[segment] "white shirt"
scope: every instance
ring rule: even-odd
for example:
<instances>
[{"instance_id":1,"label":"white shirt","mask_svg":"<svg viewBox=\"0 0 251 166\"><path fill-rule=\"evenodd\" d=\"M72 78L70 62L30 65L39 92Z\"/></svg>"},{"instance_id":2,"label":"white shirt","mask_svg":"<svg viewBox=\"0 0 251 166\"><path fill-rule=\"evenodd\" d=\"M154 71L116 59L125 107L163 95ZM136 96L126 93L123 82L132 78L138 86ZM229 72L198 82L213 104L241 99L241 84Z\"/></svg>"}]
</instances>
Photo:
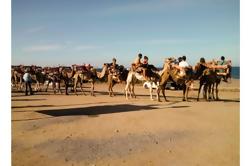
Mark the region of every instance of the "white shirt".
<instances>
[{"instance_id":1,"label":"white shirt","mask_svg":"<svg viewBox=\"0 0 251 166\"><path fill-rule=\"evenodd\" d=\"M179 63L179 67L184 67L182 68L189 67L189 65L186 61L182 61Z\"/></svg>"},{"instance_id":2,"label":"white shirt","mask_svg":"<svg viewBox=\"0 0 251 166\"><path fill-rule=\"evenodd\" d=\"M31 77L30 73L25 73L23 76L24 81L26 82L31 81Z\"/></svg>"}]
</instances>

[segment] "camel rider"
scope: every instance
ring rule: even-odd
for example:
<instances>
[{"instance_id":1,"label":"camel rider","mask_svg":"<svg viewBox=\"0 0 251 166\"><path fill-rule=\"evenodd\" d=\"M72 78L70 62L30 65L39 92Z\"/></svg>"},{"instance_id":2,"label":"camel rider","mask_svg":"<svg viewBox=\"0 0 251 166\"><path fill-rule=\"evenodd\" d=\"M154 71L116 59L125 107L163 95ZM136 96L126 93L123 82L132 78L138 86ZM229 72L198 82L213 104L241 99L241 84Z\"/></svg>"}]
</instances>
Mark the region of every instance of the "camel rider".
<instances>
[{"instance_id":1,"label":"camel rider","mask_svg":"<svg viewBox=\"0 0 251 166\"><path fill-rule=\"evenodd\" d=\"M177 65L178 64L173 64L173 67L177 69L177 71L176 71L180 77L181 77L185 76L186 72L185 73L185 69L189 67L189 65L186 61L186 56L182 56L184 57L180 57L178 58L179 64Z\"/></svg>"},{"instance_id":2,"label":"camel rider","mask_svg":"<svg viewBox=\"0 0 251 166\"><path fill-rule=\"evenodd\" d=\"M143 75L146 79L149 75L150 76L154 74L153 70L154 71L158 71L158 70L154 65L150 64L148 64L148 60L149 60L147 56L144 56L143 60L143 64L140 66L144 69L142 69L143 71Z\"/></svg>"},{"instance_id":3,"label":"camel rider","mask_svg":"<svg viewBox=\"0 0 251 166\"><path fill-rule=\"evenodd\" d=\"M141 71L142 73L142 67L141 69L142 62L141 61L142 55L140 52L132 64L132 70L140 73Z\"/></svg>"},{"instance_id":4,"label":"camel rider","mask_svg":"<svg viewBox=\"0 0 251 166\"><path fill-rule=\"evenodd\" d=\"M146 72L148 68L148 57L146 56L144 56L143 60L143 64L140 66L144 69L142 69L143 71L143 75L146 79L147 73Z\"/></svg>"},{"instance_id":5,"label":"camel rider","mask_svg":"<svg viewBox=\"0 0 251 166\"><path fill-rule=\"evenodd\" d=\"M225 57L223 56L221 56L221 60L219 61L217 61L217 65L220 66L224 67L217 70L215 71L217 71L217 75L222 76L223 76L223 81L227 82L226 76L227 76L228 73L229 75L229 70L227 66L228 66L229 62L225 60Z\"/></svg>"},{"instance_id":6,"label":"camel rider","mask_svg":"<svg viewBox=\"0 0 251 166\"><path fill-rule=\"evenodd\" d=\"M118 64L116 64L116 60L114 57L112 60L112 63L110 64L108 68L110 76L111 75L116 76L118 71Z\"/></svg>"},{"instance_id":7,"label":"camel rider","mask_svg":"<svg viewBox=\"0 0 251 166\"><path fill-rule=\"evenodd\" d=\"M189 65L186 60L186 56L183 56L181 59L180 63L179 61L179 67L185 68L190 66Z\"/></svg>"},{"instance_id":8,"label":"camel rider","mask_svg":"<svg viewBox=\"0 0 251 166\"><path fill-rule=\"evenodd\" d=\"M141 66L142 65L141 58L142 58L142 54L140 52L137 57L134 61L134 63L136 66L136 68Z\"/></svg>"}]
</instances>

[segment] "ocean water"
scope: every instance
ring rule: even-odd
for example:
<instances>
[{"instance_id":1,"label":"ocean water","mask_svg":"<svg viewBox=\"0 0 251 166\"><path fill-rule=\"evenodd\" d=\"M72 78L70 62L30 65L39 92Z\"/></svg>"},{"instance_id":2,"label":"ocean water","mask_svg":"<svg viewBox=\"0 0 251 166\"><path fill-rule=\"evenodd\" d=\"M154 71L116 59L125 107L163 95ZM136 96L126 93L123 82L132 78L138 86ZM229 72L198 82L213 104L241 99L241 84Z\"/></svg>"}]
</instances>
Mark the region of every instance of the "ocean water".
<instances>
[{"instance_id":1,"label":"ocean water","mask_svg":"<svg viewBox=\"0 0 251 166\"><path fill-rule=\"evenodd\" d=\"M240 67L232 67L232 75L231 73L232 77L232 78L239 79L240 79Z\"/></svg>"}]
</instances>

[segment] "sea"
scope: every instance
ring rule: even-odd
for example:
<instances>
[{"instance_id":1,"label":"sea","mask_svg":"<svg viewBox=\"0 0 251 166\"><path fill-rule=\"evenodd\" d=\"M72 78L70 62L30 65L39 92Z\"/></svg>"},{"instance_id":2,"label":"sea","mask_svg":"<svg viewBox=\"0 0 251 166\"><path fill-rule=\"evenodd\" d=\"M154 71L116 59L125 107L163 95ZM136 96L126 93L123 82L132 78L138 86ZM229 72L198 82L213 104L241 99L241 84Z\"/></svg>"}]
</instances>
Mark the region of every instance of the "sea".
<instances>
[{"instance_id":1,"label":"sea","mask_svg":"<svg viewBox=\"0 0 251 166\"><path fill-rule=\"evenodd\" d=\"M232 78L239 79L240 79L240 67L232 67L232 75L231 73Z\"/></svg>"}]
</instances>

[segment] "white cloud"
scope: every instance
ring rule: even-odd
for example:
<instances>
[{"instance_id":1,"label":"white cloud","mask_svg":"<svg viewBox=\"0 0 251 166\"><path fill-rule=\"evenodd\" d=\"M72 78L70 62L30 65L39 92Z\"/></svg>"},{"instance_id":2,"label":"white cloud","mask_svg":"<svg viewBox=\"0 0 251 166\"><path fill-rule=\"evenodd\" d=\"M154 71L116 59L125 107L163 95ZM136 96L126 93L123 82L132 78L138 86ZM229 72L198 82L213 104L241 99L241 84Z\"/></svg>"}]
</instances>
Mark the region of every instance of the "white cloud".
<instances>
[{"instance_id":1,"label":"white cloud","mask_svg":"<svg viewBox=\"0 0 251 166\"><path fill-rule=\"evenodd\" d=\"M47 44L43 44L45 45L35 45L28 47L24 48L23 50L27 52L37 52L46 51L57 50L61 48L62 48L62 46L58 44L49 44L51 45Z\"/></svg>"}]
</instances>

